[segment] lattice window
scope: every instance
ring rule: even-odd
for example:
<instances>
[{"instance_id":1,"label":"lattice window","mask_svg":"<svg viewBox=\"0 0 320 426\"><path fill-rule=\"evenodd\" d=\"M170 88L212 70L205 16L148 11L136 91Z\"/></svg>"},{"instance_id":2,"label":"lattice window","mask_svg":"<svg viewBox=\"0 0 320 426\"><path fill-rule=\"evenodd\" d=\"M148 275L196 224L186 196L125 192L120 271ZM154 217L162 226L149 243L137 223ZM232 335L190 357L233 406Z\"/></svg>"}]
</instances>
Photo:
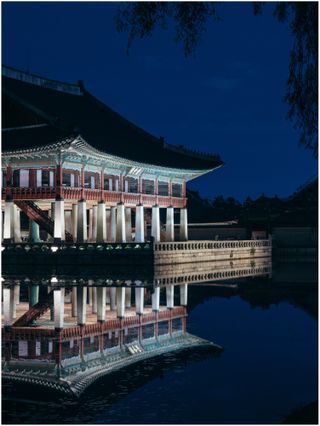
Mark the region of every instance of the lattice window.
<instances>
[{"instance_id":1,"label":"lattice window","mask_svg":"<svg viewBox=\"0 0 320 426\"><path fill-rule=\"evenodd\" d=\"M154 181L152 180L143 180L142 184L143 190L142 192L146 194L154 194Z\"/></svg>"},{"instance_id":2,"label":"lattice window","mask_svg":"<svg viewBox=\"0 0 320 426\"><path fill-rule=\"evenodd\" d=\"M130 177L128 179L128 191L132 193L137 193L138 191L138 179Z\"/></svg>"},{"instance_id":3,"label":"lattice window","mask_svg":"<svg viewBox=\"0 0 320 426\"><path fill-rule=\"evenodd\" d=\"M172 185L172 196L175 197L181 197L182 193L182 185L180 184L175 183L173 184Z\"/></svg>"},{"instance_id":4,"label":"lattice window","mask_svg":"<svg viewBox=\"0 0 320 426\"><path fill-rule=\"evenodd\" d=\"M168 196L169 194L169 186L168 182L163 182L159 181L158 184L158 194L162 196Z\"/></svg>"}]
</instances>

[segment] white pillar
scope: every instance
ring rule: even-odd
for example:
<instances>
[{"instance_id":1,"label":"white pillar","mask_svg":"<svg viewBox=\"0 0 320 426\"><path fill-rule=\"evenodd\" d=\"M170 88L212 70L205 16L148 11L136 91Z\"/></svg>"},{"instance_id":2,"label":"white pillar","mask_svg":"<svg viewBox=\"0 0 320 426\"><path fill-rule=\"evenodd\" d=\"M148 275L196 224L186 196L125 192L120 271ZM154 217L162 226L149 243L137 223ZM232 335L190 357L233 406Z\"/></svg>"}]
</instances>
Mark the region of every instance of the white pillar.
<instances>
[{"instance_id":1,"label":"white pillar","mask_svg":"<svg viewBox=\"0 0 320 426\"><path fill-rule=\"evenodd\" d=\"M94 205L92 209L92 233L91 240L92 242L96 242L97 240L97 222L98 206L96 205Z\"/></svg>"},{"instance_id":2,"label":"white pillar","mask_svg":"<svg viewBox=\"0 0 320 426\"><path fill-rule=\"evenodd\" d=\"M77 290L77 320L79 325L85 325L86 321L86 302L87 288L85 287L78 287Z\"/></svg>"},{"instance_id":3,"label":"white pillar","mask_svg":"<svg viewBox=\"0 0 320 426\"><path fill-rule=\"evenodd\" d=\"M39 242L40 240L40 228L38 224L33 220L30 220L29 223L29 241L34 242Z\"/></svg>"},{"instance_id":4,"label":"white pillar","mask_svg":"<svg viewBox=\"0 0 320 426\"><path fill-rule=\"evenodd\" d=\"M81 200L79 201L78 202L78 221L77 238L77 242L82 243L87 242L87 223L86 206L86 202L85 200Z\"/></svg>"},{"instance_id":5,"label":"white pillar","mask_svg":"<svg viewBox=\"0 0 320 426\"><path fill-rule=\"evenodd\" d=\"M172 206L168 206L166 210L166 240L167 242L171 242L174 241L174 209Z\"/></svg>"},{"instance_id":6,"label":"white pillar","mask_svg":"<svg viewBox=\"0 0 320 426\"><path fill-rule=\"evenodd\" d=\"M98 288L94 287L92 289L92 313L97 313L97 289Z\"/></svg>"},{"instance_id":7,"label":"white pillar","mask_svg":"<svg viewBox=\"0 0 320 426\"><path fill-rule=\"evenodd\" d=\"M66 210L64 213L65 224L65 228L68 232L72 234L73 232L72 215L72 214L71 210Z\"/></svg>"},{"instance_id":8,"label":"white pillar","mask_svg":"<svg viewBox=\"0 0 320 426\"><path fill-rule=\"evenodd\" d=\"M119 287L117 288L116 289L117 308L117 317L119 318L123 318L125 315L125 288L123 287Z\"/></svg>"},{"instance_id":9,"label":"white pillar","mask_svg":"<svg viewBox=\"0 0 320 426\"><path fill-rule=\"evenodd\" d=\"M152 208L152 218L151 235L154 239L155 244L156 243L160 242L160 220L159 207L158 205L154 205Z\"/></svg>"},{"instance_id":10,"label":"white pillar","mask_svg":"<svg viewBox=\"0 0 320 426\"><path fill-rule=\"evenodd\" d=\"M135 290L135 297L136 313L139 314L143 314L144 310L144 288L142 287L136 287Z\"/></svg>"},{"instance_id":11,"label":"white pillar","mask_svg":"<svg viewBox=\"0 0 320 426\"><path fill-rule=\"evenodd\" d=\"M13 239L13 232L12 234L13 226L13 201L11 200L5 201L4 220L4 231L3 236L4 240L8 241L12 241Z\"/></svg>"},{"instance_id":12,"label":"white pillar","mask_svg":"<svg viewBox=\"0 0 320 426\"><path fill-rule=\"evenodd\" d=\"M64 212L64 200L55 200L54 217L54 240L57 241L64 241L65 239L65 233Z\"/></svg>"},{"instance_id":13,"label":"white pillar","mask_svg":"<svg viewBox=\"0 0 320 426\"><path fill-rule=\"evenodd\" d=\"M181 284L180 287L180 305L183 306L187 306L188 294L188 284Z\"/></svg>"},{"instance_id":14,"label":"white pillar","mask_svg":"<svg viewBox=\"0 0 320 426\"><path fill-rule=\"evenodd\" d=\"M21 242L21 228L20 215L20 211L14 203L13 206L14 212L13 210L14 218L14 225L13 229L14 235L14 242L18 243Z\"/></svg>"},{"instance_id":15,"label":"white pillar","mask_svg":"<svg viewBox=\"0 0 320 426\"><path fill-rule=\"evenodd\" d=\"M125 291L125 306L126 308L130 308L131 306L131 288L126 288Z\"/></svg>"},{"instance_id":16,"label":"white pillar","mask_svg":"<svg viewBox=\"0 0 320 426\"><path fill-rule=\"evenodd\" d=\"M11 298L12 306L12 318L15 319L16 317L16 307L18 303L19 305L20 293L20 285L17 285L17 284L13 287L12 291L13 293L13 297Z\"/></svg>"},{"instance_id":17,"label":"white pillar","mask_svg":"<svg viewBox=\"0 0 320 426\"><path fill-rule=\"evenodd\" d=\"M117 208L115 207L111 207L110 214L110 231L109 238L110 242L115 242L116 240L116 214Z\"/></svg>"},{"instance_id":18,"label":"white pillar","mask_svg":"<svg viewBox=\"0 0 320 426\"><path fill-rule=\"evenodd\" d=\"M125 216L126 238L126 242L131 242L132 240L132 230L131 213L131 209L130 207L126 207L125 210Z\"/></svg>"},{"instance_id":19,"label":"white pillar","mask_svg":"<svg viewBox=\"0 0 320 426\"><path fill-rule=\"evenodd\" d=\"M152 310L155 311L159 311L160 307L160 287L156 287L155 286L154 291L152 294Z\"/></svg>"},{"instance_id":20,"label":"white pillar","mask_svg":"<svg viewBox=\"0 0 320 426\"><path fill-rule=\"evenodd\" d=\"M77 241L77 236L78 218L78 208L77 204L72 204L72 211L71 215L72 217L72 230L73 240L74 242Z\"/></svg>"},{"instance_id":21,"label":"white pillar","mask_svg":"<svg viewBox=\"0 0 320 426\"><path fill-rule=\"evenodd\" d=\"M98 287L97 290L97 319L99 322L103 322L105 321L106 309L106 288L104 287Z\"/></svg>"},{"instance_id":22,"label":"white pillar","mask_svg":"<svg viewBox=\"0 0 320 426\"><path fill-rule=\"evenodd\" d=\"M174 285L172 284L166 286L166 294L167 308L170 309L174 308Z\"/></svg>"},{"instance_id":23,"label":"white pillar","mask_svg":"<svg viewBox=\"0 0 320 426\"><path fill-rule=\"evenodd\" d=\"M145 242L144 225L144 205L140 204L136 206L135 229L135 241L139 243L141 243Z\"/></svg>"},{"instance_id":24,"label":"white pillar","mask_svg":"<svg viewBox=\"0 0 320 426\"><path fill-rule=\"evenodd\" d=\"M188 239L188 225L187 212L187 208L182 208L180 211L180 241L187 241Z\"/></svg>"},{"instance_id":25,"label":"white pillar","mask_svg":"<svg viewBox=\"0 0 320 426\"><path fill-rule=\"evenodd\" d=\"M97 211L97 233L96 242L99 243L104 243L106 240L106 210L104 201L100 201L98 204Z\"/></svg>"},{"instance_id":26,"label":"white pillar","mask_svg":"<svg viewBox=\"0 0 320 426\"><path fill-rule=\"evenodd\" d=\"M65 291L63 287L62 289L54 289L54 295L53 293L54 299L54 323L55 329L62 329L64 326L64 295Z\"/></svg>"},{"instance_id":27,"label":"white pillar","mask_svg":"<svg viewBox=\"0 0 320 426\"><path fill-rule=\"evenodd\" d=\"M110 290L110 309L111 311L115 311L116 309L116 289L115 287L111 287Z\"/></svg>"},{"instance_id":28,"label":"white pillar","mask_svg":"<svg viewBox=\"0 0 320 426\"><path fill-rule=\"evenodd\" d=\"M72 287L72 294L71 298L72 308L72 317L77 317L77 287Z\"/></svg>"},{"instance_id":29,"label":"white pillar","mask_svg":"<svg viewBox=\"0 0 320 426\"><path fill-rule=\"evenodd\" d=\"M122 243L126 242L125 222L125 207L123 203L118 203L117 208L117 219L116 238L116 242L118 242Z\"/></svg>"},{"instance_id":30,"label":"white pillar","mask_svg":"<svg viewBox=\"0 0 320 426\"><path fill-rule=\"evenodd\" d=\"M14 294L13 289L9 288L3 288L3 310L4 322L4 326L11 326L13 322L12 307L13 309L13 299L14 297L13 292Z\"/></svg>"}]
</instances>

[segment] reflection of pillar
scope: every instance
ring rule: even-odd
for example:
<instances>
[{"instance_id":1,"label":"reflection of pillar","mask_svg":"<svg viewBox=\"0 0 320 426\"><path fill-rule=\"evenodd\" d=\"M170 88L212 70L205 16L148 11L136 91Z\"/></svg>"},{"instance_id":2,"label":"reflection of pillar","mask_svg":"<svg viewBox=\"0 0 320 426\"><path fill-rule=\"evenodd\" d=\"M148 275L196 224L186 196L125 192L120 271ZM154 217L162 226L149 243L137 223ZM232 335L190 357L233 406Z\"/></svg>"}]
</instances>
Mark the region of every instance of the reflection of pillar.
<instances>
[{"instance_id":1,"label":"reflection of pillar","mask_svg":"<svg viewBox=\"0 0 320 426\"><path fill-rule=\"evenodd\" d=\"M71 210L67 210L64 212L65 226L66 231L67 231L72 234L73 230L72 219L72 214Z\"/></svg>"},{"instance_id":2,"label":"reflection of pillar","mask_svg":"<svg viewBox=\"0 0 320 426\"><path fill-rule=\"evenodd\" d=\"M89 215L88 222L89 220L88 225L88 238L87 236L88 241L92 241L92 236L93 214L92 208L90 209L88 209L88 217Z\"/></svg>"},{"instance_id":3,"label":"reflection of pillar","mask_svg":"<svg viewBox=\"0 0 320 426\"><path fill-rule=\"evenodd\" d=\"M126 242L125 223L125 207L123 203L118 203L117 208L117 217L116 236L116 241L122 243Z\"/></svg>"},{"instance_id":4,"label":"reflection of pillar","mask_svg":"<svg viewBox=\"0 0 320 426\"><path fill-rule=\"evenodd\" d=\"M187 306L188 292L188 285L186 284L181 284L180 287L180 305L183 306Z\"/></svg>"},{"instance_id":5,"label":"reflection of pillar","mask_svg":"<svg viewBox=\"0 0 320 426\"><path fill-rule=\"evenodd\" d=\"M97 312L97 289L98 288L94 287L92 289L92 313L96 314Z\"/></svg>"},{"instance_id":6,"label":"reflection of pillar","mask_svg":"<svg viewBox=\"0 0 320 426\"><path fill-rule=\"evenodd\" d=\"M87 287L87 304L91 305L92 303L92 287ZM88 280L88 284L90 281L92 280Z\"/></svg>"},{"instance_id":7,"label":"reflection of pillar","mask_svg":"<svg viewBox=\"0 0 320 426\"><path fill-rule=\"evenodd\" d=\"M187 214L187 210L186 208L182 208L180 211L180 241L187 241L188 239L188 225Z\"/></svg>"},{"instance_id":8,"label":"reflection of pillar","mask_svg":"<svg viewBox=\"0 0 320 426\"><path fill-rule=\"evenodd\" d=\"M125 230L126 242L131 242L132 240L132 233L131 214L131 208L127 207L125 209Z\"/></svg>"},{"instance_id":9,"label":"reflection of pillar","mask_svg":"<svg viewBox=\"0 0 320 426\"><path fill-rule=\"evenodd\" d=\"M104 287L98 287L97 290L97 320L100 322L104 322L105 320L106 306L106 288Z\"/></svg>"},{"instance_id":10,"label":"reflection of pillar","mask_svg":"<svg viewBox=\"0 0 320 426\"><path fill-rule=\"evenodd\" d=\"M97 231L96 242L98 243L102 243L106 241L106 212L105 205L104 201L100 201L97 208Z\"/></svg>"},{"instance_id":11,"label":"reflection of pillar","mask_svg":"<svg viewBox=\"0 0 320 426\"><path fill-rule=\"evenodd\" d=\"M110 304L110 288L106 288L106 304Z\"/></svg>"},{"instance_id":12,"label":"reflection of pillar","mask_svg":"<svg viewBox=\"0 0 320 426\"><path fill-rule=\"evenodd\" d=\"M77 239L77 235L78 217L78 208L77 204L72 204L71 221L72 219L72 230L71 232L73 236L73 241L75 242Z\"/></svg>"},{"instance_id":13,"label":"reflection of pillar","mask_svg":"<svg viewBox=\"0 0 320 426\"><path fill-rule=\"evenodd\" d=\"M152 208L152 218L151 235L154 239L155 244L156 243L160 242L160 220L159 207L158 205L154 205Z\"/></svg>"},{"instance_id":14,"label":"reflection of pillar","mask_svg":"<svg viewBox=\"0 0 320 426\"><path fill-rule=\"evenodd\" d=\"M117 288L116 289L117 308L117 317L119 318L123 318L125 315L125 288L123 287L119 287Z\"/></svg>"},{"instance_id":15,"label":"reflection of pillar","mask_svg":"<svg viewBox=\"0 0 320 426\"><path fill-rule=\"evenodd\" d=\"M110 240L111 230L111 211L110 209L106 209L105 213L106 219L106 241L108 241Z\"/></svg>"},{"instance_id":16,"label":"reflection of pillar","mask_svg":"<svg viewBox=\"0 0 320 426\"><path fill-rule=\"evenodd\" d=\"M4 220L4 229L3 236L4 240L9 242L13 240L13 232L12 234L13 226L13 201L11 200L7 200L6 202L5 200Z\"/></svg>"},{"instance_id":17,"label":"reflection of pillar","mask_svg":"<svg viewBox=\"0 0 320 426\"><path fill-rule=\"evenodd\" d=\"M135 290L135 297L136 313L139 314L143 314L144 310L144 288L142 287L136 287Z\"/></svg>"},{"instance_id":18,"label":"reflection of pillar","mask_svg":"<svg viewBox=\"0 0 320 426\"><path fill-rule=\"evenodd\" d=\"M131 306L131 288L126 288L125 291L125 306L126 308L130 308Z\"/></svg>"},{"instance_id":19,"label":"reflection of pillar","mask_svg":"<svg viewBox=\"0 0 320 426\"><path fill-rule=\"evenodd\" d=\"M76 317L77 315L77 289L76 287L72 287L71 304L72 302L72 317Z\"/></svg>"},{"instance_id":20,"label":"reflection of pillar","mask_svg":"<svg viewBox=\"0 0 320 426\"><path fill-rule=\"evenodd\" d=\"M14 294L13 298L12 315L13 318L16 318L16 306L19 304L20 300L20 285L18 285L16 284L13 289Z\"/></svg>"},{"instance_id":21,"label":"reflection of pillar","mask_svg":"<svg viewBox=\"0 0 320 426\"><path fill-rule=\"evenodd\" d=\"M19 210L15 204L13 205L14 211L13 210L14 218L14 225L13 229L14 237L14 242L18 243L21 242L21 229L20 212L20 208Z\"/></svg>"},{"instance_id":22,"label":"reflection of pillar","mask_svg":"<svg viewBox=\"0 0 320 426\"><path fill-rule=\"evenodd\" d=\"M116 207L111 207L110 214L110 231L109 238L110 242L115 242L116 240Z\"/></svg>"},{"instance_id":23,"label":"reflection of pillar","mask_svg":"<svg viewBox=\"0 0 320 426\"><path fill-rule=\"evenodd\" d=\"M169 242L174 241L174 209L172 206L168 206L170 207L167 207L166 216L166 241L168 241Z\"/></svg>"},{"instance_id":24,"label":"reflection of pillar","mask_svg":"<svg viewBox=\"0 0 320 426\"><path fill-rule=\"evenodd\" d=\"M29 222L29 238L30 242L39 242L40 240L40 230L39 226L35 221L31 220Z\"/></svg>"},{"instance_id":25,"label":"reflection of pillar","mask_svg":"<svg viewBox=\"0 0 320 426\"><path fill-rule=\"evenodd\" d=\"M160 287L156 287L155 286L154 291L152 294L152 310L155 311L159 311L160 307Z\"/></svg>"},{"instance_id":26,"label":"reflection of pillar","mask_svg":"<svg viewBox=\"0 0 320 426\"><path fill-rule=\"evenodd\" d=\"M110 290L110 310L115 311L116 309L116 289L115 287L111 287Z\"/></svg>"},{"instance_id":27,"label":"reflection of pillar","mask_svg":"<svg viewBox=\"0 0 320 426\"><path fill-rule=\"evenodd\" d=\"M136 206L135 229L135 241L139 243L143 243L145 241L144 224L144 205L140 204Z\"/></svg>"},{"instance_id":28,"label":"reflection of pillar","mask_svg":"<svg viewBox=\"0 0 320 426\"><path fill-rule=\"evenodd\" d=\"M94 205L92 209L92 233L91 240L92 242L96 242L97 238L97 224L98 206L96 205Z\"/></svg>"},{"instance_id":29,"label":"reflection of pillar","mask_svg":"<svg viewBox=\"0 0 320 426\"><path fill-rule=\"evenodd\" d=\"M172 284L166 286L166 293L167 307L168 309L172 309L174 306L174 285Z\"/></svg>"},{"instance_id":30,"label":"reflection of pillar","mask_svg":"<svg viewBox=\"0 0 320 426\"><path fill-rule=\"evenodd\" d=\"M11 326L13 321L12 320L13 318L12 313L13 301L14 297L13 290L10 288L3 288L3 306L4 326L6 327Z\"/></svg>"},{"instance_id":31,"label":"reflection of pillar","mask_svg":"<svg viewBox=\"0 0 320 426\"><path fill-rule=\"evenodd\" d=\"M85 325L86 321L86 299L87 291L86 287L78 287L77 290L77 317L78 325Z\"/></svg>"},{"instance_id":32,"label":"reflection of pillar","mask_svg":"<svg viewBox=\"0 0 320 426\"><path fill-rule=\"evenodd\" d=\"M53 293L54 299L54 323L55 329L59 330L63 328L64 326L64 288L62 289L55 289L53 290L54 294Z\"/></svg>"},{"instance_id":33,"label":"reflection of pillar","mask_svg":"<svg viewBox=\"0 0 320 426\"><path fill-rule=\"evenodd\" d=\"M29 308L30 308L36 304L38 303L39 299L39 286L37 285L31 285L29 288Z\"/></svg>"},{"instance_id":34,"label":"reflection of pillar","mask_svg":"<svg viewBox=\"0 0 320 426\"><path fill-rule=\"evenodd\" d=\"M86 206L86 202L85 200L81 200L79 201L78 202L78 221L77 238L77 242L82 243L87 242L87 225Z\"/></svg>"},{"instance_id":35,"label":"reflection of pillar","mask_svg":"<svg viewBox=\"0 0 320 426\"><path fill-rule=\"evenodd\" d=\"M57 199L55 200L54 219L54 240L57 242L66 240L65 239L65 232L64 211L64 200L62 199Z\"/></svg>"}]
</instances>

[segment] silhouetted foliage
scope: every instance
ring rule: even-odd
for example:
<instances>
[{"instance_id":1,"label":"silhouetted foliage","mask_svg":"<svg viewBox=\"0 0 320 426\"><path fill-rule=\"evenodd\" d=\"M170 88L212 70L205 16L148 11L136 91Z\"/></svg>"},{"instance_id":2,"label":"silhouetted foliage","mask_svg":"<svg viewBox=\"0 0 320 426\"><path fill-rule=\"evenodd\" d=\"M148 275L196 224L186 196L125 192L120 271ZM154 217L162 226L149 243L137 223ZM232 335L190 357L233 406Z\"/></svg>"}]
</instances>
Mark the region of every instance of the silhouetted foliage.
<instances>
[{"instance_id":1,"label":"silhouetted foliage","mask_svg":"<svg viewBox=\"0 0 320 426\"><path fill-rule=\"evenodd\" d=\"M281 22L287 23L291 29L294 41L290 56L289 73L285 100L289 106L288 117L300 133L300 143L313 151L314 156L317 156L318 144L317 140L318 126L318 7L317 2L275 2L274 16ZM187 56L195 52L202 35L205 31L210 18L216 21L220 19L217 12L217 2L130 2L121 7L117 16L117 31L129 33L128 44L128 50L135 39L150 36L157 26L165 30L171 20L175 25L175 41L182 43L184 54ZM264 2L253 2L253 9L255 14L262 13Z\"/></svg>"}]
</instances>

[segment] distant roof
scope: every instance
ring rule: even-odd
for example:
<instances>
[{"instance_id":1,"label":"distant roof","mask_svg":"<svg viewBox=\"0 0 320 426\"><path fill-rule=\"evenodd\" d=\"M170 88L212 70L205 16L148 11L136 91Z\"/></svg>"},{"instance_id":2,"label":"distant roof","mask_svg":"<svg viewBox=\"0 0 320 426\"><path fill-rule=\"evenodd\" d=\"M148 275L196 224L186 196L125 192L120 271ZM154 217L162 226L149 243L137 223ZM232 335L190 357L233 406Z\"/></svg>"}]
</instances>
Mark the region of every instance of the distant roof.
<instances>
[{"instance_id":1,"label":"distant roof","mask_svg":"<svg viewBox=\"0 0 320 426\"><path fill-rule=\"evenodd\" d=\"M181 147L166 144L162 138L158 138L138 127L104 104L88 92L80 81L78 85L59 82L40 77L7 67L3 67L2 71L3 113L3 125L9 129L3 129L2 136L2 151L12 151L16 149L31 148L52 143L73 135L80 135L91 145L95 148L106 153L131 160L160 166L199 170L210 170L223 164L218 155L203 154L187 150ZM32 121L29 114L33 116Z\"/></svg>"}]
</instances>

